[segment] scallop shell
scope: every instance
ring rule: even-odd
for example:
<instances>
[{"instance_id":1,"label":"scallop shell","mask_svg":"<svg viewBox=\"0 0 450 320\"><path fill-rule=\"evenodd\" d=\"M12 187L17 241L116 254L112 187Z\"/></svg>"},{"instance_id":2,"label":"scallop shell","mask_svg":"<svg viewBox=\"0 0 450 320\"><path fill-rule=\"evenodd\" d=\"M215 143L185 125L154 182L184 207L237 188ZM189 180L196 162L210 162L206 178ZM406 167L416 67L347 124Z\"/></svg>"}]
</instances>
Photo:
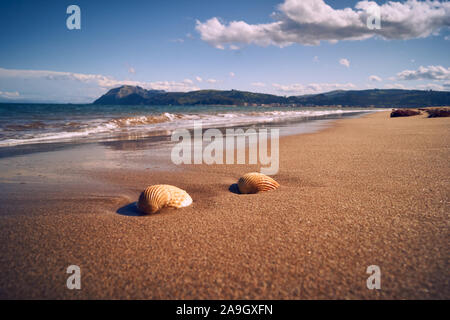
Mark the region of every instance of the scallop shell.
<instances>
[{"instance_id":1,"label":"scallop shell","mask_svg":"<svg viewBox=\"0 0 450 320\"><path fill-rule=\"evenodd\" d=\"M239 179L238 184L239 191L244 194L256 193L266 191L275 190L281 185L270 177L261 173L256 172L252 172L244 175Z\"/></svg>"},{"instance_id":2,"label":"scallop shell","mask_svg":"<svg viewBox=\"0 0 450 320\"><path fill-rule=\"evenodd\" d=\"M161 209L165 207L169 207L178 208L186 207L192 204L192 199L187 192L181 189L174 186L168 185L154 185L146 188L141 194L137 205L138 209L142 211L147 214L152 214L157 212Z\"/></svg>"}]
</instances>

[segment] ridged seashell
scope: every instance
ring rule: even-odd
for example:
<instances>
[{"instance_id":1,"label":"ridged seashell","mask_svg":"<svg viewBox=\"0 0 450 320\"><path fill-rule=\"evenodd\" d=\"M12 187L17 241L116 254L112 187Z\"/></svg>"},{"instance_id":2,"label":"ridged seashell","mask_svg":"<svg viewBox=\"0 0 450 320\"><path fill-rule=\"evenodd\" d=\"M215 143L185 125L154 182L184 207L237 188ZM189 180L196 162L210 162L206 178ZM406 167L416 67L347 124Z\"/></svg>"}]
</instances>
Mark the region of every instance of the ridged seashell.
<instances>
[{"instance_id":1,"label":"ridged seashell","mask_svg":"<svg viewBox=\"0 0 450 320\"><path fill-rule=\"evenodd\" d=\"M274 190L280 186L279 183L270 177L261 173L256 172L252 172L244 175L239 179L238 184L239 191L244 194L258 193L259 192Z\"/></svg>"},{"instance_id":2,"label":"ridged seashell","mask_svg":"<svg viewBox=\"0 0 450 320\"><path fill-rule=\"evenodd\" d=\"M169 207L178 208L186 207L192 204L192 199L187 192L181 189L174 186L168 185L154 185L146 188L141 194L137 205L138 209L142 211L147 214L152 214L157 212L161 209L165 207Z\"/></svg>"}]
</instances>

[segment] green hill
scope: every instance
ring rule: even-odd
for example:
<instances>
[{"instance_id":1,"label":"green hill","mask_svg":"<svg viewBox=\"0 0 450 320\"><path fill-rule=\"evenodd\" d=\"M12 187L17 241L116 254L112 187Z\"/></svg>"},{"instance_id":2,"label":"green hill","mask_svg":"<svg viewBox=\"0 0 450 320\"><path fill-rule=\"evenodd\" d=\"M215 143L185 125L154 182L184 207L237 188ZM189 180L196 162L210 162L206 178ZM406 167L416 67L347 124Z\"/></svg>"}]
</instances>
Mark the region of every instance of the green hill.
<instances>
[{"instance_id":1,"label":"green hill","mask_svg":"<svg viewBox=\"0 0 450 320\"><path fill-rule=\"evenodd\" d=\"M167 92L159 90L146 90L140 87L128 86L121 87L112 89L95 101L94 104L126 105L238 105L254 104L259 105L265 104L309 106L325 106L334 105L358 107L417 107L450 105L450 92L440 91L430 91L390 89L355 90L349 91L333 91L325 93L310 95L285 97L275 95L233 90L222 91L218 90L203 90L187 92Z\"/></svg>"}]
</instances>

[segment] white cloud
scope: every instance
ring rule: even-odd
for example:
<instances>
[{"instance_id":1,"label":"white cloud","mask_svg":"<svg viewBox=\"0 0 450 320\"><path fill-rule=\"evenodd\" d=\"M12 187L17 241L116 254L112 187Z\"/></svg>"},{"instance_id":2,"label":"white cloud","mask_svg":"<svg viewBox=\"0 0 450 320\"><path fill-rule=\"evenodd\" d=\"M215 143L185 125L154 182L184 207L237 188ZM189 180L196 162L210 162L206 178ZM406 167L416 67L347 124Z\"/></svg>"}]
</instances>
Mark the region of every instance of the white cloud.
<instances>
[{"instance_id":1,"label":"white cloud","mask_svg":"<svg viewBox=\"0 0 450 320\"><path fill-rule=\"evenodd\" d=\"M443 84L435 83L431 83L421 84L414 86L406 86L403 84L398 83L386 84L384 87L387 89L394 89L415 90L424 90L445 91L450 91L450 82L444 82Z\"/></svg>"},{"instance_id":2,"label":"white cloud","mask_svg":"<svg viewBox=\"0 0 450 320\"><path fill-rule=\"evenodd\" d=\"M134 74L136 73L135 69L133 67L129 67L128 70L129 73Z\"/></svg>"},{"instance_id":3,"label":"white cloud","mask_svg":"<svg viewBox=\"0 0 450 320\"><path fill-rule=\"evenodd\" d=\"M318 56L314 56L313 61L314 62L319 62L319 60Z\"/></svg>"},{"instance_id":4,"label":"white cloud","mask_svg":"<svg viewBox=\"0 0 450 320\"><path fill-rule=\"evenodd\" d=\"M450 80L450 67L446 68L442 66L431 66L425 67L421 66L416 70L405 70L397 74L397 79L400 80Z\"/></svg>"},{"instance_id":5,"label":"white cloud","mask_svg":"<svg viewBox=\"0 0 450 320\"><path fill-rule=\"evenodd\" d=\"M277 12L272 15L275 21L270 23L256 24L250 24L244 21L232 21L228 23L222 22L216 16L204 22L196 21L196 29L200 34L202 40L219 49L224 49L226 45L245 44L254 44L262 46L274 45L282 47L296 43L307 45L317 45L322 41L328 41L334 43L341 40L362 40L377 36L383 39L402 39L423 38L438 33L440 29L450 26L450 2L406 0L406 2L390 1L380 6L381 18L381 29L369 29L366 24L372 10L377 3L365 0L357 2L354 8L335 9L328 5L322 0L286 0L281 4L277 6Z\"/></svg>"},{"instance_id":6,"label":"white cloud","mask_svg":"<svg viewBox=\"0 0 450 320\"><path fill-rule=\"evenodd\" d=\"M235 45L230 45L229 48L231 50L238 50L241 48L239 46Z\"/></svg>"},{"instance_id":7,"label":"white cloud","mask_svg":"<svg viewBox=\"0 0 450 320\"><path fill-rule=\"evenodd\" d=\"M234 72L230 72L229 75L231 77L235 77L235 73Z\"/></svg>"},{"instance_id":8,"label":"white cloud","mask_svg":"<svg viewBox=\"0 0 450 320\"><path fill-rule=\"evenodd\" d=\"M209 79L205 81L212 84L214 84L218 82L216 79Z\"/></svg>"},{"instance_id":9,"label":"white cloud","mask_svg":"<svg viewBox=\"0 0 450 320\"><path fill-rule=\"evenodd\" d=\"M420 90L428 90L441 91L445 91L449 89L447 88L446 90L445 86L439 84L433 83L427 83L429 84L418 85L416 88Z\"/></svg>"},{"instance_id":10,"label":"white cloud","mask_svg":"<svg viewBox=\"0 0 450 320\"><path fill-rule=\"evenodd\" d=\"M445 35L444 40L448 40L446 41L450 40L450 36L446 36Z\"/></svg>"},{"instance_id":11,"label":"white cloud","mask_svg":"<svg viewBox=\"0 0 450 320\"><path fill-rule=\"evenodd\" d=\"M408 89L405 85L397 83L393 83L391 84L386 84L385 87L387 89Z\"/></svg>"},{"instance_id":12,"label":"white cloud","mask_svg":"<svg viewBox=\"0 0 450 320\"><path fill-rule=\"evenodd\" d=\"M0 77L3 78L35 79L50 80L57 80L61 81L68 80L78 81L88 83L95 83L102 87L109 87L112 82L117 81L112 78L101 75L95 74L85 74L68 72L64 72L41 70L24 70L10 69L0 68Z\"/></svg>"},{"instance_id":13,"label":"white cloud","mask_svg":"<svg viewBox=\"0 0 450 320\"><path fill-rule=\"evenodd\" d=\"M183 82L171 81L160 81L150 82L130 81L112 80L101 85L100 86L104 88L111 88L126 85L138 86L142 87L146 89L161 90L179 92L177 91L184 92L196 90L199 90L199 88L192 84L192 80L186 79L190 81L183 80Z\"/></svg>"},{"instance_id":14,"label":"white cloud","mask_svg":"<svg viewBox=\"0 0 450 320\"><path fill-rule=\"evenodd\" d=\"M196 81L201 82L204 80L200 77L198 76L195 77Z\"/></svg>"},{"instance_id":15,"label":"white cloud","mask_svg":"<svg viewBox=\"0 0 450 320\"><path fill-rule=\"evenodd\" d=\"M288 94L302 95L303 94L314 94L326 92L336 90L351 90L356 89L356 85L349 83L312 83L304 85L305 84L294 84L282 85L274 83L272 85L277 91Z\"/></svg>"},{"instance_id":16,"label":"white cloud","mask_svg":"<svg viewBox=\"0 0 450 320\"><path fill-rule=\"evenodd\" d=\"M259 82L255 82L251 83L252 86L259 87L265 87L266 85L265 83Z\"/></svg>"},{"instance_id":17,"label":"white cloud","mask_svg":"<svg viewBox=\"0 0 450 320\"><path fill-rule=\"evenodd\" d=\"M4 91L0 91L0 97L8 99L12 99L19 98L20 96L19 92L15 91L14 92Z\"/></svg>"},{"instance_id":18,"label":"white cloud","mask_svg":"<svg viewBox=\"0 0 450 320\"><path fill-rule=\"evenodd\" d=\"M344 58L343 58L339 60L339 63L344 66L348 68L349 66L350 68L350 61L348 59Z\"/></svg>"},{"instance_id":19,"label":"white cloud","mask_svg":"<svg viewBox=\"0 0 450 320\"><path fill-rule=\"evenodd\" d=\"M193 82L189 78L181 82L171 81L161 81L149 82L126 80L117 80L112 77L96 74L86 74L67 72L40 70L21 70L0 68L0 78L19 79L29 79L55 81L63 82L66 81L76 81L106 89L126 85L138 86L149 89L172 91L181 91L185 92L200 89L193 84Z\"/></svg>"},{"instance_id":20,"label":"white cloud","mask_svg":"<svg viewBox=\"0 0 450 320\"><path fill-rule=\"evenodd\" d=\"M370 77L369 75L369 80L373 82L380 82L382 81L382 77L381 79L380 77L375 75L371 75Z\"/></svg>"}]
</instances>

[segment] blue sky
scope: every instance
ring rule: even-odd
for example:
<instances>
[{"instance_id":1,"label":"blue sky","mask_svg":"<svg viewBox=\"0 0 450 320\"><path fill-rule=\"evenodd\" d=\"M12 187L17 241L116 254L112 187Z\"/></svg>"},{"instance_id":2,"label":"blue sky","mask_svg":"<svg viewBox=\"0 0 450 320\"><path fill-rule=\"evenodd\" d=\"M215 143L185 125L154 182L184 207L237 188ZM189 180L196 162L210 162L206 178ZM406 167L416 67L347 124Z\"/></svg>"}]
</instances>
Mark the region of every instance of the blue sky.
<instances>
[{"instance_id":1,"label":"blue sky","mask_svg":"<svg viewBox=\"0 0 450 320\"><path fill-rule=\"evenodd\" d=\"M210 88L217 89L236 89L287 95L315 93L337 89L406 88L450 90L449 48L450 3L446 0L432 4L414 1L396 1L400 7L379 0L381 28L377 31L369 30L361 21L365 16L358 1L284 0L254 0L126 1L35 1L5 0L0 3L0 100L8 101L90 102L111 88L125 83L172 91L185 91ZM73 3L81 8L81 30L68 30L66 26L66 8Z\"/></svg>"}]
</instances>

